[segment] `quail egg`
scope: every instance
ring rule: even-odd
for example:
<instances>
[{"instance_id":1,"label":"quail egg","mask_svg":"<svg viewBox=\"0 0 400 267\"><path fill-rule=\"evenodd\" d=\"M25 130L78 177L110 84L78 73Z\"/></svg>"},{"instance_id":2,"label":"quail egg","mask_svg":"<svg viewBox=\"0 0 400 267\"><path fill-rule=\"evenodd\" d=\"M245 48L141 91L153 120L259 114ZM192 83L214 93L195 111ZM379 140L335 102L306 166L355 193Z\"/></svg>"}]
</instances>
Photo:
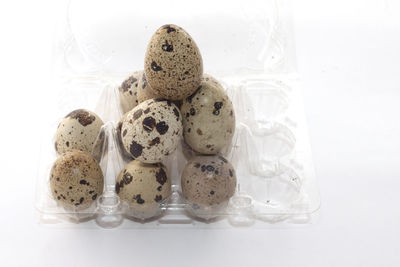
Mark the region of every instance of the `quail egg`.
<instances>
[{"instance_id":1,"label":"quail egg","mask_svg":"<svg viewBox=\"0 0 400 267\"><path fill-rule=\"evenodd\" d=\"M161 97L171 100L180 100L192 94L197 89L200 84L203 71L203 67L202 58L199 49L193 39L185 30L178 26L172 25L165 25L158 29L152 37L148 45L145 57L145 68L144 70L148 83L155 93Z\"/></svg>"},{"instance_id":2,"label":"quail egg","mask_svg":"<svg viewBox=\"0 0 400 267\"><path fill-rule=\"evenodd\" d=\"M235 128L235 115L232 103L226 94L220 83L209 75L205 75L200 86L194 94L184 99L183 103L180 109L183 117L184 137L185 142L194 150L203 154L216 154L231 143Z\"/></svg>"},{"instance_id":3,"label":"quail egg","mask_svg":"<svg viewBox=\"0 0 400 267\"><path fill-rule=\"evenodd\" d=\"M188 162L185 167L182 174L181 181L182 194L187 201L193 204L194 209L202 207L208 207L215 206L226 203L234 194L236 185L236 175L233 166L223 156L197 156Z\"/></svg>"},{"instance_id":4,"label":"quail egg","mask_svg":"<svg viewBox=\"0 0 400 267\"><path fill-rule=\"evenodd\" d=\"M121 130L122 142L126 150L130 153L132 157L146 163L152 163L161 162L165 157L174 152L182 136L182 127L181 116L178 108L170 101L159 99L151 99L143 102L129 112L127 114L122 124Z\"/></svg>"},{"instance_id":5,"label":"quail egg","mask_svg":"<svg viewBox=\"0 0 400 267\"><path fill-rule=\"evenodd\" d=\"M130 161L120 173L117 179L115 188L116 192L122 200L129 204L129 213L134 217L144 219L155 216L161 212L160 208L160 204L170 196L171 192L171 182L166 168L162 163L150 164L142 163L138 161Z\"/></svg>"},{"instance_id":6,"label":"quail egg","mask_svg":"<svg viewBox=\"0 0 400 267\"><path fill-rule=\"evenodd\" d=\"M79 150L90 153L92 153L97 138L103 125L103 121L94 113L90 111L83 109L78 109L70 113L60 122L56 131L55 138L55 147L56 151L60 154L74 149Z\"/></svg>"},{"instance_id":7,"label":"quail egg","mask_svg":"<svg viewBox=\"0 0 400 267\"><path fill-rule=\"evenodd\" d=\"M64 153L58 157L51 168L50 177L50 183L51 193L54 199L60 204L66 208L76 210L82 210L87 208L102 194L104 181L102 171L99 165L93 157L88 153L77 150L73 150Z\"/></svg>"}]
</instances>

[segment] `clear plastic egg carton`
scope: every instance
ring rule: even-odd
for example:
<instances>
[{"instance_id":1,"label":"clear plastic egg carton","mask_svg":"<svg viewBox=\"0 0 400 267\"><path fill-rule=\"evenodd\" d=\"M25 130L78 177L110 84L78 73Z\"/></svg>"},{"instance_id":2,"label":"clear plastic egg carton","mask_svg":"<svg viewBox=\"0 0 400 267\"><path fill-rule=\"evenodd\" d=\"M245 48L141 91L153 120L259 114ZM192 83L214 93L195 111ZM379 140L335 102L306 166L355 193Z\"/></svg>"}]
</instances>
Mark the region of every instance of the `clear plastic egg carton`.
<instances>
[{"instance_id":1,"label":"clear plastic egg carton","mask_svg":"<svg viewBox=\"0 0 400 267\"><path fill-rule=\"evenodd\" d=\"M312 163L300 87L295 66L295 58L291 27L290 9L286 1L232 1L226 2L204 1L196 10L187 10L184 1L159 1L143 2L140 11L136 10L136 5L120 1L71 1L61 13L54 46L54 102L54 113L49 113L48 128L44 129L37 186L36 205L42 223L61 225L115 227L136 228L203 227L267 227L279 223L292 225L310 223L320 204L318 188ZM180 176L187 161L188 152L183 141L176 151L163 162L168 168L172 183L172 195L159 205L151 217L141 217L126 203L120 200L115 191L116 178L128 161L121 155L117 135L117 124L122 116L119 99L118 88L122 81L132 72L143 69L144 56L147 44L155 30L168 22L184 28L195 39L203 58L204 72L212 75L221 82L233 104L236 116L236 128L231 145L222 152L236 169L237 185L235 194L228 202L218 207L198 209L181 196ZM53 137L60 119L73 110L83 107L98 114L105 123L102 129L104 139L100 151L102 156L100 164L105 180L104 193L87 209L82 211L68 210L58 205L51 195L49 184L50 169L57 156L54 147Z\"/></svg>"}]
</instances>

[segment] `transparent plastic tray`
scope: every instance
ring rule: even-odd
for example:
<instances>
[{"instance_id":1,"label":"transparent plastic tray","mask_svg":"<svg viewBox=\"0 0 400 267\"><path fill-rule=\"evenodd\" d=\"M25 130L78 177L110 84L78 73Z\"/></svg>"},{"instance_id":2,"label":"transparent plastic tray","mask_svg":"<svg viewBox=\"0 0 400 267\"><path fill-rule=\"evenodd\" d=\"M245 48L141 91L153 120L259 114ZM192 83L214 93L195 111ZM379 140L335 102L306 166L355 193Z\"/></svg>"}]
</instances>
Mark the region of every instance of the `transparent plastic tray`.
<instances>
[{"instance_id":1,"label":"transparent plastic tray","mask_svg":"<svg viewBox=\"0 0 400 267\"><path fill-rule=\"evenodd\" d=\"M311 157L301 92L295 66L294 44L292 38L290 9L286 1L232 1L228 2L204 1L195 9L187 9L184 1L150 1L141 3L141 9L137 10L135 5L120 1L71 1L60 17L54 45L54 101L56 108L49 117L48 129L43 129L42 148L37 183L36 206L42 222L48 224L89 226L97 224L107 228L120 226L130 228L167 227L200 227L265 226L278 223L310 223L320 204L319 195ZM155 30L167 23L182 26L195 39L203 58L204 72L212 75L222 83L235 108L236 120L236 129L231 146L226 149L226 157L235 167L237 178L236 192L224 209L206 209L201 216L193 216L190 204L185 202L180 193L180 176L187 160L183 143L164 163L168 167L172 181L172 196L160 205L159 216L144 220L133 218L129 213L129 208L115 195L115 180L126 162L119 152L116 129L122 113L119 103L118 88L122 81L132 72L143 69L145 51L147 44ZM50 194L49 181L50 168L57 157L54 147L53 136L60 119L71 111L80 108L85 108L98 114L105 123L102 130L107 141L103 145L103 156L100 163L105 179L104 193L89 209L79 212L68 211L57 205Z\"/></svg>"}]
</instances>

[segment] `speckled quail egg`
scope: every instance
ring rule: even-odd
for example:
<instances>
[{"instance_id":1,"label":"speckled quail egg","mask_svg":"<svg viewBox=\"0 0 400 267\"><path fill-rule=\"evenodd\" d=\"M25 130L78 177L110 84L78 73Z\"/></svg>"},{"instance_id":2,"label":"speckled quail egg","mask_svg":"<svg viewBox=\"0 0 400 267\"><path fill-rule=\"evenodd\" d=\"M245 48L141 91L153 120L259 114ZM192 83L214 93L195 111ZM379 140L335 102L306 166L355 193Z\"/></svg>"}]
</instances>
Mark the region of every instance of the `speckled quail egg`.
<instances>
[{"instance_id":1,"label":"speckled quail egg","mask_svg":"<svg viewBox=\"0 0 400 267\"><path fill-rule=\"evenodd\" d=\"M60 155L54 163L50 173L50 183L51 193L54 199L65 208L77 210L82 210L87 208L102 194L104 181L102 171L99 165L93 157L88 153L76 150L72 150Z\"/></svg>"},{"instance_id":2,"label":"speckled quail egg","mask_svg":"<svg viewBox=\"0 0 400 267\"><path fill-rule=\"evenodd\" d=\"M144 71L146 75L147 81L153 91L161 97L172 100L177 100L182 99L190 95L197 89L200 84L203 71L203 66L201 54L196 44L190 35L185 30L178 26L174 25L164 25L155 32L148 45L145 57L145 67Z\"/></svg>"},{"instance_id":3,"label":"speckled quail egg","mask_svg":"<svg viewBox=\"0 0 400 267\"><path fill-rule=\"evenodd\" d=\"M184 100L180 109L183 117L184 135L185 142L194 150L203 154L216 154L231 143L235 128L235 115L232 103L226 94L224 90L217 80L208 75L205 75L200 86L196 92Z\"/></svg>"},{"instance_id":4,"label":"speckled quail egg","mask_svg":"<svg viewBox=\"0 0 400 267\"><path fill-rule=\"evenodd\" d=\"M181 116L178 108L170 101L158 99L151 99L143 102L129 112L127 114L122 124L121 130L122 142L125 148L134 158L146 163L152 163L161 162L165 157L174 152L182 136L182 127Z\"/></svg>"},{"instance_id":5,"label":"speckled quail egg","mask_svg":"<svg viewBox=\"0 0 400 267\"><path fill-rule=\"evenodd\" d=\"M58 153L63 153L74 149L79 150L90 153L92 153L96 140L98 136L103 125L103 121L94 113L90 111L83 109L78 109L70 113L60 122L56 131L55 138L55 148Z\"/></svg>"},{"instance_id":6,"label":"speckled quail egg","mask_svg":"<svg viewBox=\"0 0 400 267\"><path fill-rule=\"evenodd\" d=\"M143 219L155 216L160 212L160 203L167 199L171 193L171 182L166 168L162 163L150 164L142 163L138 161L130 161L120 173L116 182L116 192L122 200L128 203L130 207L130 211L128 215L139 218L143 218Z\"/></svg>"},{"instance_id":7,"label":"speckled quail egg","mask_svg":"<svg viewBox=\"0 0 400 267\"><path fill-rule=\"evenodd\" d=\"M140 76L138 84L137 97L139 103L143 102L146 100L155 98L159 98L160 96L154 92L147 82L146 77L144 71L143 74Z\"/></svg>"},{"instance_id":8,"label":"speckled quail egg","mask_svg":"<svg viewBox=\"0 0 400 267\"><path fill-rule=\"evenodd\" d=\"M223 156L197 156L187 163L182 173L181 182L182 193L185 199L196 206L213 206L225 203L232 197L235 191L236 183L236 175L233 166Z\"/></svg>"},{"instance_id":9,"label":"speckled quail egg","mask_svg":"<svg viewBox=\"0 0 400 267\"><path fill-rule=\"evenodd\" d=\"M139 79L142 75L143 71L137 71L133 73L130 76L124 80L119 88L120 103L123 113L125 113L129 111L133 108L138 105L138 100L137 96L138 84Z\"/></svg>"}]
</instances>

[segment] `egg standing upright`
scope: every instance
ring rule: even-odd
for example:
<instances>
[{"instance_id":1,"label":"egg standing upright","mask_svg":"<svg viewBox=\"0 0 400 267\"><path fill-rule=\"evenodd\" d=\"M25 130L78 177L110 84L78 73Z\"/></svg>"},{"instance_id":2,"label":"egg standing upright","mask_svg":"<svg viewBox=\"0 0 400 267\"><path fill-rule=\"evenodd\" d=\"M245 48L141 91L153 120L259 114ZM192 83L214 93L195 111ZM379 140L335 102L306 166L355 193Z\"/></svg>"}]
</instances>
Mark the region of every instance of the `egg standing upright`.
<instances>
[{"instance_id":1,"label":"egg standing upright","mask_svg":"<svg viewBox=\"0 0 400 267\"><path fill-rule=\"evenodd\" d=\"M203 64L201 55L199 49L193 39L185 30L178 26L174 25L164 25L157 30L152 37L148 45L145 57L144 71L146 76L147 82L156 94L163 98L171 100L180 100L190 95L199 87L203 72Z\"/></svg>"}]
</instances>

